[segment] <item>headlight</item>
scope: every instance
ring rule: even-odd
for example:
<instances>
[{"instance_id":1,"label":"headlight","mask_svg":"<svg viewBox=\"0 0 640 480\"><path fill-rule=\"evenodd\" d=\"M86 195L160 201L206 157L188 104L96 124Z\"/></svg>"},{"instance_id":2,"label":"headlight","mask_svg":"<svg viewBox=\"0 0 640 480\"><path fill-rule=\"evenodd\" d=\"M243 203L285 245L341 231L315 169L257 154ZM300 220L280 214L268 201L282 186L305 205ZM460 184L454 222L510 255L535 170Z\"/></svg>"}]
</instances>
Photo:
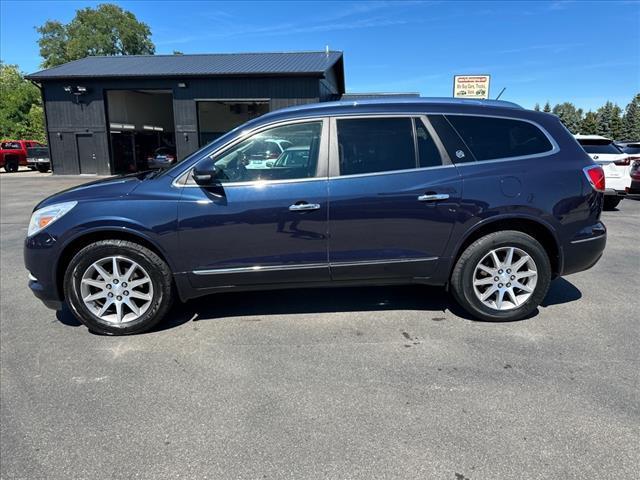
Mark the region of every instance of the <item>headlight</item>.
<instances>
[{"instance_id":1,"label":"headlight","mask_svg":"<svg viewBox=\"0 0 640 480\"><path fill-rule=\"evenodd\" d=\"M73 207L77 205L77 201L72 201L52 205L39 209L32 214L28 229L27 236L31 236L39 232L70 211Z\"/></svg>"}]
</instances>

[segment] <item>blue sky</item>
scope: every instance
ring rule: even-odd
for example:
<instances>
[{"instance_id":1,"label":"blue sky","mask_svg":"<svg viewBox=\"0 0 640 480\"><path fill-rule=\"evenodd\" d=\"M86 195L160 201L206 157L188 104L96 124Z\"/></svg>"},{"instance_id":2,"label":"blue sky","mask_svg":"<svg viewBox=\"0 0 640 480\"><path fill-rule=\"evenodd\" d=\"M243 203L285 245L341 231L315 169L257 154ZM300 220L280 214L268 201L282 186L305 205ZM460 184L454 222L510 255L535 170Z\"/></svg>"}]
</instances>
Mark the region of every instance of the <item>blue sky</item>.
<instances>
[{"instance_id":1,"label":"blue sky","mask_svg":"<svg viewBox=\"0 0 640 480\"><path fill-rule=\"evenodd\" d=\"M441 2L437 1L311 2L232 2L122 1L117 3L150 25L158 53L170 53L175 50L191 53L261 51L323 50L327 44L333 50L344 50L347 91L416 91L425 96L451 96L453 74L492 74L491 96L495 97L503 87L507 88L502 98L531 107L536 103L570 101L585 109L596 108L609 99L624 106L640 88L640 1ZM98 2L58 1L0 1L0 56L4 62L18 64L24 72L36 71L40 62L35 28L49 18L69 22L78 7L95 6Z\"/></svg>"}]
</instances>

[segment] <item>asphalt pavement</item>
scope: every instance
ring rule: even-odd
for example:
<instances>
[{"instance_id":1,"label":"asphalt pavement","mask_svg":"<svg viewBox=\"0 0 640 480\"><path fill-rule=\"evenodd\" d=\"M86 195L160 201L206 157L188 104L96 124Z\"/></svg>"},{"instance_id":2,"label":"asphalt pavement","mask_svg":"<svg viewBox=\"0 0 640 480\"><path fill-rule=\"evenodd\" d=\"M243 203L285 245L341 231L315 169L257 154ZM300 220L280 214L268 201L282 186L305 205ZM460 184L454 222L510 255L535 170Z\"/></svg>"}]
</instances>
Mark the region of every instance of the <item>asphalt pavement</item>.
<instances>
[{"instance_id":1,"label":"asphalt pavement","mask_svg":"<svg viewBox=\"0 0 640 480\"><path fill-rule=\"evenodd\" d=\"M418 287L323 289L220 294L174 307L169 319L152 333L129 337L93 336L66 311L59 313L46 309L29 291L21 251L32 207L47 194L93 179L26 172L0 175L0 422L0 474L3 479L139 478L280 479L629 479L639 477L640 441L640 338L639 334L640 202L625 199L616 211L602 214L610 236L604 256L592 270L554 281L543 305L533 317L519 322L493 324L466 319L443 289Z\"/></svg>"}]
</instances>

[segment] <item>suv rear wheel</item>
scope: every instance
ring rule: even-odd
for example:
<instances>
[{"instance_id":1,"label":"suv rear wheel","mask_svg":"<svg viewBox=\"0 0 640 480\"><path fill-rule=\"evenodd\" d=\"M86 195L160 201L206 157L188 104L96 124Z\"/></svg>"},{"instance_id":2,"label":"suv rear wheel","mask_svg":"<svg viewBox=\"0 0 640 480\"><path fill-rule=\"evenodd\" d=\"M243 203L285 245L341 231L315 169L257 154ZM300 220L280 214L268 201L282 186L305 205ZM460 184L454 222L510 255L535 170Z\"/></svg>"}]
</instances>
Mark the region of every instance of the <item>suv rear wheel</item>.
<instances>
[{"instance_id":1,"label":"suv rear wheel","mask_svg":"<svg viewBox=\"0 0 640 480\"><path fill-rule=\"evenodd\" d=\"M66 271L64 282L65 297L76 317L92 331L104 334L121 335L139 333L151 329L165 316L172 302L172 275L166 263L152 251L138 244L122 240L104 240L86 246L73 257Z\"/></svg>"},{"instance_id":2,"label":"suv rear wheel","mask_svg":"<svg viewBox=\"0 0 640 480\"><path fill-rule=\"evenodd\" d=\"M530 236L518 231L502 231L489 234L477 240L467 247L456 263L451 279L452 292L457 301L470 313L479 319L491 321L510 321L524 318L534 310L546 296L551 280L551 266L547 253L540 243Z\"/></svg>"}]
</instances>

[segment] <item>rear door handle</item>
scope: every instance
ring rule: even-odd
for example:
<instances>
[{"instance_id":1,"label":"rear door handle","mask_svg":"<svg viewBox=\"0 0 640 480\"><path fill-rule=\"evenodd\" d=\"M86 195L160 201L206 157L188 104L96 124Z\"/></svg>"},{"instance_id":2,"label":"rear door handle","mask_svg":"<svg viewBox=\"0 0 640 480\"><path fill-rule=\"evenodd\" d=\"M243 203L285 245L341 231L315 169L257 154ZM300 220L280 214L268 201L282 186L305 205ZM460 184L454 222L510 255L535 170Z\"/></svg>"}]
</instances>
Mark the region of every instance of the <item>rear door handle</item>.
<instances>
[{"instance_id":1,"label":"rear door handle","mask_svg":"<svg viewBox=\"0 0 640 480\"><path fill-rule=\"evenodd\" d=\"M423 202L429 202L445 200L449 199L449 194L426 194L418 196L418 201Z\"/></svg>"},{"instance_id":2,"label":"rear door handle","mask_svg":"<svg viewBox=\"0 0 640 480\"><path fill-rule=\"evenodd\" d=\"M289 205L289 210L292 211L308 211L317 210L321 208L320 204L308 203L304 202L306 203L297 203L290 206Z\"/></svg>"}]
</instances>

